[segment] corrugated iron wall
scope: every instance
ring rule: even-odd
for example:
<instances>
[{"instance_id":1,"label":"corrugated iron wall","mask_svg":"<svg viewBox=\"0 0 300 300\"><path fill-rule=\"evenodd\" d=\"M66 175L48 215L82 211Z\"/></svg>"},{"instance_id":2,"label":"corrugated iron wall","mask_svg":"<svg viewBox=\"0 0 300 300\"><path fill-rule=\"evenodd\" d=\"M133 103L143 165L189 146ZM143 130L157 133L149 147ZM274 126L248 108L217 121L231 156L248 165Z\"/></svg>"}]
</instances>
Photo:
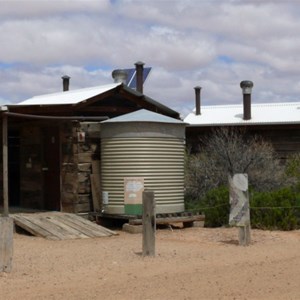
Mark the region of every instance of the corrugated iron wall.
<instances>
[{"instance_id":1,"label":"corrugated iron wall","mask_svg":"<svg viewBox=\"0 0 300 300\"><path fill-rule=\"evenodd\" d=\"M109 196L109 203L104 212L114 214L124 214L124 177L144 177L144 188L155 190L156 208L156 213L171 213L184 211L184 149L185 151L184 139L178 138L152 137L142 138L102 138L101 149L102 191L108 192Z\"/></svg>"}]
</instances>

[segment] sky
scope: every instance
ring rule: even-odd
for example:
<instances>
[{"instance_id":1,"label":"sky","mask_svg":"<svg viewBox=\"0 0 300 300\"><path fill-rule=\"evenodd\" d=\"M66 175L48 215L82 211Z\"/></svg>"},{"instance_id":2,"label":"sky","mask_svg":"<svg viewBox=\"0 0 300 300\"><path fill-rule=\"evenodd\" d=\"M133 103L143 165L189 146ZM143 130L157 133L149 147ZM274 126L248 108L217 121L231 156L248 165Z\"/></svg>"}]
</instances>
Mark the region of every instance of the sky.
<instances>
[{"instance_id":1,"label":"sky","mask_svg":"<svg viewBox=\"0 0 300 300\"><path fill-rule=\"evenodd\" d=\"M250 80L254 83L252 103L300 102L300 0L147 0L0 0L0 105L16 103L38 95L62 91L62 75L70 76L70 90L112 83L111 73L114 69L133 68L135 62L140 61L152 69L144 85L144 93L149 96L186 116L195 106L195 86L201 86L201 105L234 104L242 104L242 91L239 84L243 80Z\"/></svg>"}]
</instances>

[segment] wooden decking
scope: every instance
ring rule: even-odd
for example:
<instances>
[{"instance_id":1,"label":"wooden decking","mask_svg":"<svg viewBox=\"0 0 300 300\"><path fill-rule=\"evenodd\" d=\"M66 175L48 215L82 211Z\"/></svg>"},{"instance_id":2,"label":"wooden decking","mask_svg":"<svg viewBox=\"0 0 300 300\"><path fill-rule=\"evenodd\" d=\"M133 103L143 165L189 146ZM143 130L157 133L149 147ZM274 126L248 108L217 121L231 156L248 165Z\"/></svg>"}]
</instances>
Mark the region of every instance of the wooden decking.
<instances>
[{"instance_id":1,"label":"wooden decking","mask_svg":"<svg viewBox=\"0 0 300 300\"><path fill-rule=\"evenodd\" d=\"M116 235L116 233L102 226L98 225L75 214L66 213L58 212L45 212L41 213L19 213L10 215L14 220L15 225L16 225L27 231L33 235L46 238L46 239L57 240L73 239L88 238L105 237L113 235Z\"/></svg>"}]
</instances>

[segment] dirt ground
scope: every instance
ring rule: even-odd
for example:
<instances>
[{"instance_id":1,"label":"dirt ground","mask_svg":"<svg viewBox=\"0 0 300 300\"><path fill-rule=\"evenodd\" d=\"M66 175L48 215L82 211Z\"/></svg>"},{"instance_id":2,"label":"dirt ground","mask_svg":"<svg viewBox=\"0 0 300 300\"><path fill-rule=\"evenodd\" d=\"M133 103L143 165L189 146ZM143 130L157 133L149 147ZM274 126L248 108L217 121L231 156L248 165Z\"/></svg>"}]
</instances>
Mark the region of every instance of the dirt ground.
<instances>
[{"instance_id":1,"label":"dirt ground","mask_svg":"<svg viewBox=\"0 0 300 300\"><path fill-rule=\"evenodd\" d=\"M41 238L18 234L14 235L14 248L13 269L11 273L0 273L0 299L119 299L300 299L300 231L285 232L252 230L252 244L247 247L237 246L238 229L234 228L208 229L204 228L188 228L184 229L165 229L156 231L156 258L141 257L142 245L142 234L131 234L120 231L118 236L103 238L60 241L52 241Z\"/></svg>"}]
</instances>

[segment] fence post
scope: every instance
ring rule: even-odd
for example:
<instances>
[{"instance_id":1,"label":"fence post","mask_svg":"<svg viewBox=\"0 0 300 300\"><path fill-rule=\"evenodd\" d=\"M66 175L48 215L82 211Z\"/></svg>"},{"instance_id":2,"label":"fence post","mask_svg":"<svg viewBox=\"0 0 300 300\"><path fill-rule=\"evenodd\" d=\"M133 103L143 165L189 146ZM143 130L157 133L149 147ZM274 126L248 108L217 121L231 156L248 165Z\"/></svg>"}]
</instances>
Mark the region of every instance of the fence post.
<instances>
[{"instance_id":1,"label":"fence post","mask_svg":"<svg viewBox=\"0 0 300 300\"><path fill-rule=\"evenodd\" d=\"M249 245L251 241L250 234L250 226L248 223L247 225L239 227L239 245L246 246L248 246Z\"/></svg>"},{"instance_id":2,"label":"fence post","mask_svg":"<svg viewBox=\"0 0 300 300\"><path fill-rule=\"evenodd\" d=\"M8 217L9 213L8 192L8 141L7 134L8 122L6 114L2 114L2 139L3 159L3 215L4 217Z\"/></svg>"},{"instance_id":3,"label":"fence post","mask_svg":"<svg viewBox=\"0 0 300 300\"><path fill-rule=\"evenodd\" d=\"M155 203L154 192L149 190L145 190L143 193L143 213L142 217L143 227L143 256L155 256L155 238L156 224Z\"/></svg>"},{"instance_id":4,"label":"fence post","mask_svg":"<svg viewBox=\"0 0 300 300\"><path fill-rule=\"evenodd\" d=\"M13 219L9 217L0 217L0 272L11 272L12 267L13 245Z\"/></svg>"},{"instance_id":5,"label":"fence post","mask_svg":"<svg viewBox=\"0 0 300 300\"><path fill-rule=\"evenodd\" d=\"M239 227L239 245L245 246L249 245L251 240L250 233L250 212L249 203L248 180L248 174L235 174L232 178L229 176L230 206L231 205L229 221L230 225Z\"/></svg>"},{"instance_id":6,"label":"fence post","mask_svg":"<svg viewBox=\"0 0 300 300\"><path fill-rule=\"evenodd\" d=\"M12 265L13 247L13 225L14 227L13 219L9 217L9 212L8 189L8 153L7 130L7 116L4 114L2 114L2 137L3 159L3 216L0 217L0 272L11 272Z\"/></svg>"}]
</instances>

